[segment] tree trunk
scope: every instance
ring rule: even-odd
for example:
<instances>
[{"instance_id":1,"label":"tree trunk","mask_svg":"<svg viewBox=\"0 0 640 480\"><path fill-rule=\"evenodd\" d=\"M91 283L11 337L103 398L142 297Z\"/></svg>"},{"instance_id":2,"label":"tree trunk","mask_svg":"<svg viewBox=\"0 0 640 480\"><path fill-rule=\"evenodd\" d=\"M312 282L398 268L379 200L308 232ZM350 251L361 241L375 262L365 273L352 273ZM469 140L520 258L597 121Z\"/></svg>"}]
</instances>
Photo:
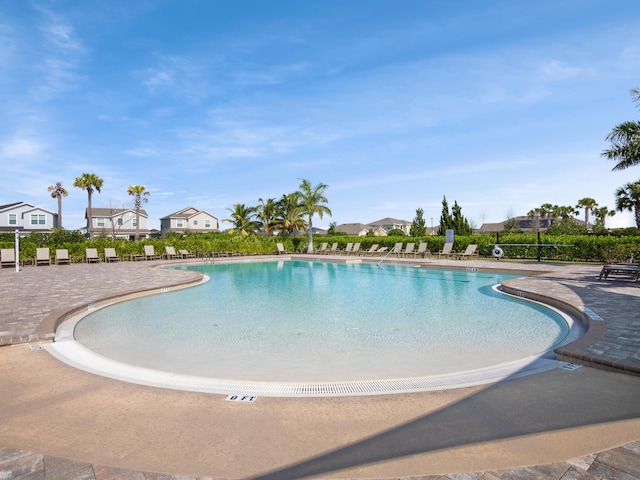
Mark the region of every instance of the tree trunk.
<instances>
[{"instance_id":1,"label":"tree trunk","mask_svg":"<svg viewBox=\"0 0 640 480\"><path fill-rule=\"evenodd\" d=\"M138 241L139 239L139 208L136 208L136 224L135 237L135 241Z\"/></svg>"},{"instance_id":2,"label":"tree trunk","mask_svg":"<svg viewBox=\"0 0 640 480\"><path fill-rule=\"evenodd\" d=\"M58 228L61 229L62 229L62 195L59 195L58 198Z\"/></svg>"},{"instance_id":3,"label":"tree trunk","mask_svg":"<svg viewBox=\"0 0 640 480\"><path fill-rule=\"evenodd\" d=\"M92 215L91 192L88 192L88 206L87 213L88 217L87 230L89 238L90 240L92 237Z\"/></svg>"},{"instance_id":4,"label":"tree trunk","mask_svg":"<svg viewBox=\"0 0 640 480\"><path fill-rule=\"evenodd\" d=\"M314 249L312 239L312 217L310 214L309 218L308 231L308 244L307 253L314 253Z\"/></svg>"}]
</instances>

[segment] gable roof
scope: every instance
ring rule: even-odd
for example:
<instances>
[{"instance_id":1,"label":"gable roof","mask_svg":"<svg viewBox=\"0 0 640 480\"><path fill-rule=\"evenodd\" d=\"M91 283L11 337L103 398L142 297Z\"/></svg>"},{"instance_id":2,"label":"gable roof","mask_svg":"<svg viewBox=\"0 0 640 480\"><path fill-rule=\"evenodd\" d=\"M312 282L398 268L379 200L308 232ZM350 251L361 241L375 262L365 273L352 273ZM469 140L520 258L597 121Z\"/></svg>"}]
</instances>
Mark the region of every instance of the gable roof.
<instances>
[{"instance_id":1,"label":"gable roof","mask_svg":"<svg viewBox=\"0 0 640 480\"><path fill-rule=\"evenodd\" d=\"M390 225L410 225L413 223L405 220L395 219L390 217L386 217L386 218L381 219L374 222L370 222L369 225L373 226Z\"/></svg>"},{"instance_id":2,"label":"gable roof","mask_svg":"<svg viewBox=\"0 0 640 480\"><path fill-rule=\"evenodd\" d=\"M335 231L344 232L349 234L353 234L357 235L359 233L363 230L372 230L372 226L360 223L345 223L347 224L342 224L335 227Z\"/></svg>"},{"instance_id":3,"label":"gable roof","mask_svg":"<svg viewBox=\"0 0 640 480\"><path fill-rule=\"evenodd\" d=\"M37 210L45 212L49 214L57 216L57 213L53 212L49 210L30 203L24 202L16 202L0 206L0 211L13 209L13 208L18 206L22 206L31 207L27 210L23 211L23 214L35 210Z\"/></svg>"},{"instance_id":4,"label":"gable roof","mask_svg":"<svg viewBox=\"0 0 640 480\"><path fill-rule=\"evenodd\" d=\"M122 214L126 212L130 212L135 213L135 209L98 208L92 208L92 215L95 219L95 217L110 217ZM140 216L148 217L146 210L140 209ZM87 209L85 209L85 218L87 217L88 213Z\"/></svg>"},{"instance_id":5,"label":"gable roof","mask_svg":"<svg viewBox=\"0 0 640 480\"><path fill-rule=\"evenodd\" d=\"M203 210L199 210L193 207L188 207L181 210L161 218L160 220L164 220L172 218L189 218L196 215L201 214L205 214L217 220L217 217Z\"/></svg>"},{"instance_id":6,"label":"gable roof","mask_svg":"<svg viewBox=\"0 0 640 480\"><path fill-rule=\"evenodd\" d=\"M0 211L6 209L10 208L17 205L23 204L26 202L17 202L13 203L4 205L0 205Z\"/></svg>"}]
</instances>

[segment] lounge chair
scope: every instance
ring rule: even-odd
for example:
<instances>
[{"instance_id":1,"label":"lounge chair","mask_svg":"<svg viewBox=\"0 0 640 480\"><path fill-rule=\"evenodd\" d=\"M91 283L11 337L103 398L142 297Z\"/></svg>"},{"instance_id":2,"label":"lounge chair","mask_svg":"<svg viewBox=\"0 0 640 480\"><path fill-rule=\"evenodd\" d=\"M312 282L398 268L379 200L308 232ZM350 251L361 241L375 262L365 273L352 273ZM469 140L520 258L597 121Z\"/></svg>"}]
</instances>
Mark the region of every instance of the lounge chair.
<instances>
[{"instance_id":1,"label":"lounge chair","mask_svg":"<svg viewBox=\"0 0 640 480\"><path fill-rule=\"evenodd\" d=\"M189 258L195 258L195 255L190 253L186 250L185 249L181 249L177 252L182 256L180 257L184 259Z\"/></svg>"},{"instance_id":2,"label":"lounge chair","mask_svg":"<svg viewBox=\"0 0 640 480\"><path fill-rule=\"evenodd\" d=\"M86 263L99 263L101 260L96 248L86 248L85 255L85 259Z\"/></svg>"},{"instance_id":3,"label":"lounge chair","mask_svg":"<svg viewBox=\"0 0 640 480\"><path fill-rule=\"evenodd\" d=\"M161 259L161 256L156 254L153 245L144 245L144 254L145 260L156 260Z\"/></svg>"},{"instance_id":4,"label":"lounge chair","mask_svg":"<svg viewBox=\"0 0 640 480\"><path fill-rule=\"evenodd\" d=\"M353 247L353 243L352 242L348 242L344 250L340 251L341 254L345 254L347 255L351 253Z\"/></svg>"},{"instance_id":5,"label":"lounge chair","mask_svg":"<svg viewBox=\"0 0 640 480\"><path fill-rule=\"evenodd\" d=\"M284 254L289 254L292 253L286 250L285 251L284 245L281 243L277 243L277 252L279 255Z\"/></svg>"},{"instance_id":6,"label":"lounge chair","mask_svg":"<svg viewBox=\"0 0 640 480\"><path fill-rule=\"evenodd\" d=\"M369 248L370 249L363 252L362 253L363 256L367 256L368 255L373 256L377 250L379 246L379 244L374 244Z\"/></svg>"},{"instance_id":7,"label":"lounge chair","mask_svg":"<svg viewBox=\"0 0 640 480\"><path fill-rule=\"evenodd\" d=\"M8 249L0 249L0 267L10 266L9 267L15 266L15 250L12 248Z\"/></svg>"},{"instance_id":8,"label":"lounge chair","mask_svg":"<svg viewBox=\"0 0 640 480\"><path fill-rule=\"evenodd\" d=\"M389 251L389 254L396 254L399 258L402 252L403 243L401 242L397 242L399 243L395 243L394 247Z\"/></svg>"},{"instance_id":9,"label":"lounge chair","mask_svg":"<svg viewBox=\"0 0 640 480\"><path fill-rule=\"evenodd\" d=\"M111 247L108 247L104 249L104 257L106 262L110 262L119 261L121 260L121 257L117 255L115 248Z\"/></svg>"},{"instance_id":10,"label":"lounge chair","mask_svg":"<svg viewBox=\"0 0 640 480\"><path fill-rule=\"evenodd\" d=\"M353 249L349 252L349 254L354 255L358 255L359 253L361 244L360 243L356 243L353 245Z\"/></svg>"},{"instance_id":11,"label":"lounge chair","mask_svg":"<svg viewBox=\"0 0 640 480\"><path fill-rule=\"evenodd\" d=\"M415 245L416 244L412 242L408 242L406 246L404 251L400 254L404 257L415 256L415 250L414 252Z\"/></svg>"},{"instance_id":12,"label":"lounge chair","mask_svg":"<svg viewBox=\"0 0 640 480\"><path fill-rule=\"evenodd\" d=\"M640 278L640 263L625 263L623 264L612 264L604 265L599 275L599 280L603 279L607 279L611 275L619 275L632 278L637 282Z\"/></svg>"},{"instance_id":13,"label":"lounge chair","mask_svg":"<svg viewBox=\"0 0 640 480\"><path fill-rule=\"evenodd\" d=\"M321 245L321 247L315 252L318 254L323 254L327 252L327 248L328 244L327 242L323 242Z\"/></svg>"},{"instance_id":14,"label":"lounge chair","mask_svg":"<svg viewBox=\"0 0 640 480\"><path fill-rule=\"evenodd\" d=\"M70 265L71 264L71 260L67 249L56 249L55 256L55 264L58 265L62 264L66 264Z\"/></svg>"},{"instance_id":15,"label":"lounge chair","mask_svg":"<svg viewBox=\"0 0 640 480\"><path fill-rule=\"evenodd\" d=\"M44 247L42 248L37 248L36 251L36 261L35 265L50 265L51 263L49 248Z\"/></svg>"},{"instance_id":16,"label":"lounge chair","mask_svg":"<svg viewBox=\"0 0 640 480\"><path fill-rule=\"evenodd\" d=\"M383 246L373 252L372 256L380 256L389 254L387 252L388 247L384 246Z\"/></svg>"},{"instance_id":17,"label":"lounge chair","mask_svg":"<svg viewBox=\"0 0 640 480\"><path fill-rule=\"evenodd\" d=\"M165 258L170 259L168 260L175 259L181 257L175 252L175 248L172 246L165 246Z\"/></svg>"},{"instance_id":18,"label":"lounge chair","mask_svg":"<svg viewBox=\"0 0 640 480\"><path fill-rule=\"evenodd\" d=\"M326 254L335 254L337 253L338 243L336 242L335 241L332 245L330 250L326 251Z\"/></svg>"},{"instance_id":19,"label":"lounge chair","mask_svg":"<svg viewBox=\"0 0 640 480\"><path fill-rule=\"evenodd\" d=\"M476 244L469 244L466 248L466 250L462 253L455 254L458 259L461 259L477 257L480 255L476 252L477 246Z\"/></svg>"},{"instance_id":20,"label":"lounge chair","mask_svg":"<svg viewBox=\"0 0 640 480\"><path fill-rule=\"evenodd\" d=\"M418 247L418 249L415 253L415 257L421 256L419 257L426 258L427 256L431 256L431 252L428 249L428 244L425 242L421 242Z\"/></svg>"},{"instance_id":21,"label":"lounge chair","mask_svg":"<svg viewBox=\"0 0 640 480\"><path fill-rule=\"evenodd\" d=\"M439 259L440 258L444 256L444 257L448 257L452 256L453 243L452 242L448 242L444 244L443 249L439 252L437 254Z\"/></svg>"}]
</instances>

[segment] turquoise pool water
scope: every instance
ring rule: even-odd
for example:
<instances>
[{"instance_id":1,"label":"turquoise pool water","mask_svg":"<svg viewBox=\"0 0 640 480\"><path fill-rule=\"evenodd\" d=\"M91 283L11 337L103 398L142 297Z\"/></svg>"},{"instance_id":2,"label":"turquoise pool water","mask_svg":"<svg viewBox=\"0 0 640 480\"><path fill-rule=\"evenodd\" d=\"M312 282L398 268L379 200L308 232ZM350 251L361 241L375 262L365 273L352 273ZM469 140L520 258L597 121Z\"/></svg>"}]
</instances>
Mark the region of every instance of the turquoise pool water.
<instances>
[{"instance_id":1,"label":"turquoise pool water","mask_svg":"<svg viewBox=\"0 0 640 480\"><path fill-rule=\"evenodd\" d=\"M88 315L77 324L74 333L76 340L89 349L105 357L132 365L188 375L250 381L310 382L385 379L444 374L494 366L545 352L565 338L570 328L560 314L542 306L494 292L491 287L515 275L441 270L394 265L285 261L260 262L189 266L210 276L210 281L196 287L115 304Z\"/></svg>"}]
</instances>

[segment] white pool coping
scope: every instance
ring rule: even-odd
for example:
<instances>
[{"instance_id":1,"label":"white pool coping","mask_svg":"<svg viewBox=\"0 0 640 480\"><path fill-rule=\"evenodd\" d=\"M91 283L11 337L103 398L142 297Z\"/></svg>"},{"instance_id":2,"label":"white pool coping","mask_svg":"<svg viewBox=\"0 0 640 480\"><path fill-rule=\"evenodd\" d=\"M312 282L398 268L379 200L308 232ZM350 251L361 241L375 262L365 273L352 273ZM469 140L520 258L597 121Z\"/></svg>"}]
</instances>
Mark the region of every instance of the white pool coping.
<instances>
[{"instance_id":1,"label":"white pool coping","mask_svg":"<svg viewBox=\"0 0 640 480\"><path fill-rule=\"evenodd\" d=\"M488 384L538 373L569 365L549 357L552 349L575 340L582 333L571 317L557 308L529 299L521 300L541 304L562 316L569 327L569 332L564 339L539 356L530 356L513 361L483 368L452 373L405 378L326 382L287 382L241 381L189 375L145 368L119 362L94 353L75 340L74 331L76 325L84 316L96 310L92 308L68 319L57 328L54 342L45 346L46 350L57 359L71 366L90 373L126 382L161 388L226 395L241 395L283 397L319 397L393 394L442 390ZM494 290L506 295L497 285Z\"/></svg>"}]
</instances>

